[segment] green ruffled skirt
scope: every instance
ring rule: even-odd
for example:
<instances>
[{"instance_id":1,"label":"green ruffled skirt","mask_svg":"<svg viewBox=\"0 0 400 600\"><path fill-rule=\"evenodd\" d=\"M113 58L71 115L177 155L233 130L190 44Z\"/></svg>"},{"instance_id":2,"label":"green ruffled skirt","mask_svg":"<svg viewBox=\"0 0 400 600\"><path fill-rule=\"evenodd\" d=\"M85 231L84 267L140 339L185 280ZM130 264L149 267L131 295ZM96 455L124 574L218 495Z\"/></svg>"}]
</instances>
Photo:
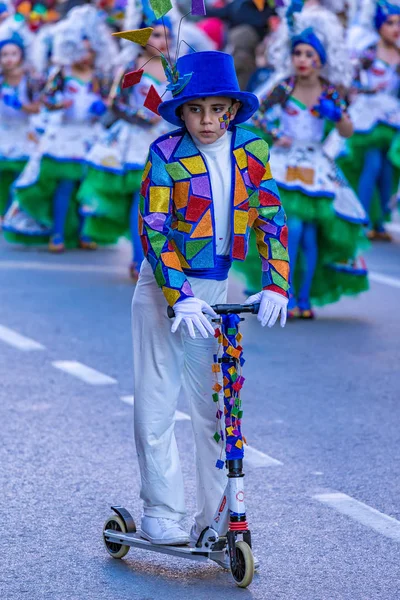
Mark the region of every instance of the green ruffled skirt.
<instances>
[{"instance_id":1,"label":"green ruffled skirt","mask_svg":"<svg viewBox=\"0 0 400 600\"><path fill-rule=\"evenodd\" d=\"M355 295L368 289L368 277L365 269L349 265L355 261L359 251L369 246L361 225L352 223L341 218L335 214L332 200L324 198L312 198L298 192L292 192L279 188L282 204L288 217L295 217L307 222L315 222L318 229L318 263L311 292L311 302L315 305L322 305L338 301L342 295ZM254 293L260 290L261 284L261 264L255 241L255 236L252 231L250 238L249 251L245 262L234 262L233 269L244 283L248 293ZM299 257L292 276L297 290L301 280L304 260L300 251ZM313 218L319 209L318 218ZM304 206L300 206L303 200Z\"/></svg>"},{"instance_id":2,"label":"green ruffled skirt","mask_svg":"<svg viewBox=\"0 0 400 600\"><path fill-rule=\"evenodd\" d=\"M83 233L99 243L108 244L116 243L121 236L129 236L130 222L130 213L134 194L140 190L142 175L142 171L129 171L122 175L90 167L78 193L78 200L81 206L81 212L85 217Z\"/></svg>"}]
</instances>

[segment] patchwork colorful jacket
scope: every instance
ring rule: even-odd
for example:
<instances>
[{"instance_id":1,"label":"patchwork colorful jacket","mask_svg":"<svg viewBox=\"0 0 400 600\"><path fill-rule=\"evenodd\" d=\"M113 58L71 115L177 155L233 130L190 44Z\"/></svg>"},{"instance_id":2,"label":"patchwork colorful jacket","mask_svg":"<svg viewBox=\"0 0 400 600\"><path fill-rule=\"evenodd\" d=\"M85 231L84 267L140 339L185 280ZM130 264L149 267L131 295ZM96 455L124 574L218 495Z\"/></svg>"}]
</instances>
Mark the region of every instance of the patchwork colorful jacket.
<instances>
[{"instance_id":1,"label":"patchwork colorful jacket","mask_svg":"<svg viewBox=\"0 0 400 600\"><path fill-rule=\"evenodd\" d=\"M142 178L139 225L144 253L151 265L157 282L170 305L193 295L187 276L191 270L214 268L216 258L215 224L210 176L204 158L185 129L179 129L161 137L151 145L148 160ZM270 171L268 145L255 134L238 126L232 129L232 172L231 213L232 227L231 258L243 261L247 253L250 228L255 229L257 245L261 260L263 289L288 295L289 261L287 249L287 236L286 217L280 202L277 188Z\"/></svg>"}]
</instances>

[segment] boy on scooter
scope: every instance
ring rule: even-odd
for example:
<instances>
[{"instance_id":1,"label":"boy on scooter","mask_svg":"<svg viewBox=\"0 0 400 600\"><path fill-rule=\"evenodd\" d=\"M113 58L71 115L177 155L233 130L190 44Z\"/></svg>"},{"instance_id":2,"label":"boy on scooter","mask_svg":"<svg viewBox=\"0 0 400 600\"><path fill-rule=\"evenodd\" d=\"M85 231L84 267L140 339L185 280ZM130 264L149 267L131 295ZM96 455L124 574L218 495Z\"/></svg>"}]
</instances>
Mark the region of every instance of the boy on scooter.
<instances>
[{"instance_id":1,"label":"boy on scooter","mask_svg":"<svg viewBox=\"0 0 400 600\"><path fill-rule=\"evenodd\" d=\"M253 133L237 125L248 120L258 108L257 96L240 91L231 56L220 52L198 52L178 58L171 99L162 102L158 109L162 118L180 128L159 138L151 146L142 182L139 226L145 256L133 299L132 314L134 364L134 418L135 438L141 477L141 495L144 505L141 527L142 536L154 544L179 545L197 539L203 529L210 524L226 483L226 472L214 467L220 450L213 437L215 432L215 406L212 400L212 365L217 343L209 317L216 317L211 305L226 302L229 270L232 260L245 260L250 229L254 227L261 261L262 291L247 299L247 303L261 302L258 318L262 326L272 327L280 315L281 326L285 326L288 297L289 264L286 220L270 170L268 145ZM190 536L181 524L185 513L183 480L174 432L175 412L181 389L189 401L195 444L197 508ZM167 305L174 306L175 318L172 327L167 315Z\"/></svg>"}]
</instances>

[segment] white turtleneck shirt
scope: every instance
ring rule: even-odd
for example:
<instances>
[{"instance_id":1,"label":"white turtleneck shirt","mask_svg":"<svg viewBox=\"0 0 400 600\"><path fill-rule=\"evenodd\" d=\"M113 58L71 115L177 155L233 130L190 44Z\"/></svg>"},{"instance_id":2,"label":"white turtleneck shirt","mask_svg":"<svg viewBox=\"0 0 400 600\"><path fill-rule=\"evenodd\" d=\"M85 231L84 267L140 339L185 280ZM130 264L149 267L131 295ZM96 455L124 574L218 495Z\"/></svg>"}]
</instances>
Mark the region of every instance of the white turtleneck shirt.
<instances>
[{"instance_id":1,"label":"white turtleneck shirt","mask_svg":"<svg viewBox=\"0 0 400 600\"><path fill-rule=\"evenodd\" d=\"M216 255L230 255L231 237L232 233L231 228L231 191L232 183L231 150L231 143L232 133L228 131L217 140L211 144L204 144L200 142L195 138L194 142L206 161L210 177L212 198L214 209L216 246Z\"/></svg>"}]
</instances>

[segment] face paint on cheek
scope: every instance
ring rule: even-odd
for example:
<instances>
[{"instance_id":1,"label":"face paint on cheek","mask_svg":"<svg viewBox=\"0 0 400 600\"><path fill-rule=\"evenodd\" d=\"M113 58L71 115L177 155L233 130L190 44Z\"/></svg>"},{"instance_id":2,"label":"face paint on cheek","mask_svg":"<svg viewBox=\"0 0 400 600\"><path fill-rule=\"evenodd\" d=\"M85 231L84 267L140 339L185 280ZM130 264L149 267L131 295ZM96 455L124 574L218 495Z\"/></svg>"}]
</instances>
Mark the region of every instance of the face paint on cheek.
<instances>
[{"instance_id":1,"label":"face paint on cheek","mask_svg":"<svg viewBox=\"0 0 400 600\"><path fill-rule=\"evenodd\" d=\"M220 125L220 129L228 129L230 122L232 118L232 111L231 113L232 105L227 111L227 112L222 115L223 116L219 118Z\"/></svg>"},{"instance_id":2,"label":"face paint on cheek","mask_svg":"<svg viewBox=\"0 0 400 600\"><path fill-rule=\"evenodd\" d=\"M318 60L314 58L312 61L312 67L313 69L317 69L319 66Z\"/></svg>"}]
</instances>

